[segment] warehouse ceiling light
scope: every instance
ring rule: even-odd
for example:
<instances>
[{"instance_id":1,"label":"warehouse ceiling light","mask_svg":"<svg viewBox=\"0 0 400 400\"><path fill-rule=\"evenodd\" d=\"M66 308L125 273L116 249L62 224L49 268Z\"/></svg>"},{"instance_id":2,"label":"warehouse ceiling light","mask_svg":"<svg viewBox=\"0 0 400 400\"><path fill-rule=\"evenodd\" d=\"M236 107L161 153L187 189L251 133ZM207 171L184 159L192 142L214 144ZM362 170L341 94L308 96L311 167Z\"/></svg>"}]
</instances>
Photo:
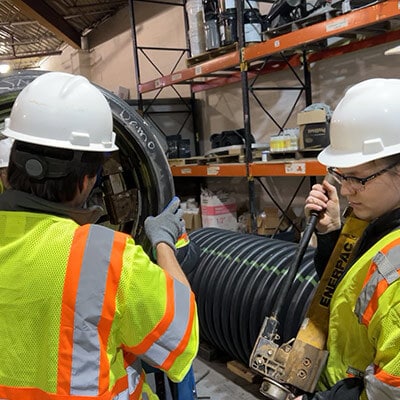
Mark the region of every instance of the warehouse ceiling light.
<instances>
[{"instance_id":1,"label":"warehouse ceiling light","mask_svg":"<svg viewBox=\"0 0 400 400\"><path fill-rule=\"evenodd\" d=\"M9 72L11 68L9 64L0 64L0 74L5 74Z\"/></svg>"}]
</instances>

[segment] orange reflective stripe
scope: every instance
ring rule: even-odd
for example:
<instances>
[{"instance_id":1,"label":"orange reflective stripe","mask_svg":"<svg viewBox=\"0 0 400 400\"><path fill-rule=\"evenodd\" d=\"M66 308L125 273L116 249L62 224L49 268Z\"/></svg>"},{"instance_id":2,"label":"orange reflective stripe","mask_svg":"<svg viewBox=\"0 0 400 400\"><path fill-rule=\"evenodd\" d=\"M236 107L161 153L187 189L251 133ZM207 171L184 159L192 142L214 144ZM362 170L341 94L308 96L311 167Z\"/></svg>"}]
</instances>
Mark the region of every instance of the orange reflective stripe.
<instances>
[{"instance_id":1,"label":"orange reflective stripe","mask_svg":"<svg viewBox=\"0 0 400 400\"><path fill-rule=\"evenodd\" d=\"M148 333L142 341L138 345L134 346L125 346L123 347L126 351L135 353L136 354L142 354L146 352L159 338L168 328L172 321L174 317L174 283L173 279L169 275L165 274L166 278L166 295L167 301L164 316L155 327L153 330Z\"/></svg>"},{"instance_id":2,"label":"orange reflective stripe","mask_svg":"<svg viewBox=\"0 0 400 400\"><path fill-rule=\"evenodd\" d=\"M195 313L195 299L194 294L195 293L191 292L190 297L190 315L188 319L188 324L184 335L180 343L175 350L171 352L162 365L161 368L168 370L170 369L173 363L176 359L185 349L188 343L191 336L194 319Z\"/></svg>"},{"instance_id":3,"label":"orange reflective stripe","mask_svg":"<svg viewBox=\"0 0 400 400\"><path fill-rule=\"evenodd\" d=\"M370 267L365 278L364 282L363 287L368 283L371 277L375 272L377 268L377 265L373 262ZM381 251L382 252L385 254L391 249L396 246L400 245L400 239L396 239L384 247Z\"/></svg>"},{"instance_id":4,"label":"orange reflective stripe","mask_svg":"<svg viewBox=\"0 0 400 400\"><path fill-rule=\"evenodd\" d=\"M117 394L121 393L127 389L129 385L128 384L128 380L127 375L126 375L118 379L113 388L112 393L112 397L110 398L114 398ZM75 399L76 398L72 399L75 400Z\"/></svg>"},{"instance_id":5,"label":"orange reflective stripe","mask_svg":"<svg viewBox=\"0 0 400 400\"><path fill-rule=\"evenodd\" d=\"M140 400L143 388L143 384L145 379L145 374L143 370L140 375L140 379L138 384L136 388L133 393L131 393L129 397L130 399L131 400Z\"/></svg>"},{"instance_id":6,"label":"orange reflective stripe","mask_svg":"<svg viewBox=\"0 0 400 400\"><path fill-rule=\"evenodd\" d=\"M373 262L372 262L370 267L367 272L366 276L363 283L363 287L365 287L368 283L373 275L377 269L377 265Z\"/></svg>"},{"instance_id":7,"label":"orange reflective stripe","mask_svg":"<svg viewBox=\"0 0 400 400\"><path fill-rule=\"evenodd\" d=\"M123 264L123 254L126 244L126 235L119 232L115 232L114 241L107 278L106 287L102 312L98 325L99 334L103 343L107 343L114 318L115 313L117 292ZM100 368L99 385L100 393L108 390L109 378L109 368L110 368L105 345L102 349L100 356Z\"/></svg>"},{"instance_id":8,"label":"orange reflective stripe","mask_svg":"<svg viewBox=\"0 0 400 400\"><path fill-rule=\"evenodd\" d=\"M375 367L375 374L376 378L388 385L396 387L400 387L400 377L392 375L386 372L382 369L376 366Z\"/></svg>"},{"instance_id":9,"label":"orange reflective stripe","mask_svg":"<svg viewBox=\"0 0 400 400\"><path fill-rule=\"evenodd\" d=\"M72 396L49 393L37 388L18 388L14 387L0 386L0 395L1 399L24 400L71 400L69 399L78 400L112 400L115 395L109 392L105 393L100 396L82 396L76 395Z\"/></svg>"},{"instance_id":10,"label":"orange reflective stripe","mask_svg":"<svg viewBox=\"0 0 400 400\"><path fill-rule=\"evenodd\" d=\"M59 394L49 393L37 388L20 388L5 386L0 386L0 399L25 400L71 400L69 399L78 400L111 400L120 393L127 390L128 386L127 377L126 375L118 380L113 389L112 393L107 391L101 395L97 396L61 395ZM134 391L129 396L129 400L139 400L141 397L145 376L144 372L142 371L138 384Z\"/></svg>"},{"instance_id":11,"label":"orange reflective stripe","mask_svg":"<svg viewBox=\"0 0 400 400\"><path fill-rule=\"evenodd\" d=\"M376 258L372 261L364 280L362 293L367 289L368 289L366 298L365 296L363 301L367 300L363 306L363 312L357 314L361 316L360 322L368 326L372 318L378 307L378 303L379 299L383 294L390 284L386 279L382 279L377 283L375 288L372 292L368 287L374 276L377 272L378 268ZM379 253L386 255L394 248L400 245L400 238L396 238L396 239L387 244Z\"/></svg>"},{"instance_id":12,"label":"orange reflective stripe","mask_svg":"<svg viewBox=\"0 0 400 400\"><path fill-rule=\"evenodd\" d=\"M382 249L382 252L386 253L394 247L400 245L400 238L395 238L394 240L387 245Z\"/></svg>"},{"instance_id":13,"label":"orange reflective stripe","mask_svg":"<svg viewBox=\"0 0 400 400\"><path fill-rule=\"evenodd\" d=\"M85 225L77 228L72 242L70 255L67 266L62 303L59 348L58 375L58 381L57 392L61 395L69 396L71 388L71 378L74 332L74 319L76 302L82 265L91 227L90 225ZM102 343L106 344L108 340L114 318L116 305L116 296L123 264L122 262L124 249L126 244L126 235L119 232L114 232L114 239L111 253L110 262L108 266L103 304L100 318L98 324L98 331ZM98 381L99 393L109 394L109 363L106 351L106 346L100 346L99 383ZM126 377L124 379L120 379L117 384L118 388L113 387L113 393L117 394L121 390L126 390L128 385ZM74 394L74 398L80 398Z\"/></svg>"},{"instance_id":14,"label":"orange reflective stripe","mask_svg":"<svg viewBox=\"0 0 400 400\"><path fill-rule=\"evenodd\" d=\"M69 395L70 391L70 381L72 361L73 332L75 308L75 302L77 294L80 272L81 267L90 226L86 225L76 230L71 247L73 250L69 258L66 272L62 302L59 342L59 347L57 387L57 392L62 395Z\"/></svg>"},{"instance_id":15,"label":"orange reflective stripe","mask_svg":"<svg viewBox=\"0 0 400 400\"><path fill-rule=\"evenodd\" d=\"M136 355L130 352L123 350L124 364L124 368L126 368L130 365L133 364L137 357Z\"/></svg>"},{"instance_id":16,"label":"orange reflective stripe","mask_svg":"<svg viewBox=\"0 0 400 400\"><path fill-rule=\"evenodd\" d=\"M389 286L388 282L384 279L378 283L378 284L368 304L362 317L362 321L367 327L371 319L376 311L378 307L378 302L380 297L385 291L388 287Z\"/></svg>"}]
</instances>

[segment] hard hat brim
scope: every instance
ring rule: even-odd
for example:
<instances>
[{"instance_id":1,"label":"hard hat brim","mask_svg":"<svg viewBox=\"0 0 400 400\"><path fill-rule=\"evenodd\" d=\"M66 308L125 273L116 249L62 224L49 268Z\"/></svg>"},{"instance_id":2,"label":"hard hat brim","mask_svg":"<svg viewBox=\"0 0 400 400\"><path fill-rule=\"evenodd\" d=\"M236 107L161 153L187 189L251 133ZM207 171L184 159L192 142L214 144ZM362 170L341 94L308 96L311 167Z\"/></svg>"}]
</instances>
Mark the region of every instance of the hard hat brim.
<instances>
[{"instance_id":1,"label":"hard hat brim","mask_svg":"<svg viewBox=\"0 0 400 400\"><path fill-rule=\"evenodd\" d=\"M400 153L400 143L399 145L391 146L377 153L365 154L361 152L357 152L349 153L345 151L342 151L335 149L330 145L320 152L317 157L319 162L324 165L339 168L347 168L354 167L360 165L379 159Z\"/></svg>"},{"instance_id":2,"label":"hard hat brim","mask_svg":"<svg viewBox=\"0 0 400 400\"><path fill-rule=\"evenodd\" d=\"M9 128L6 128L0 132L3 134L3 135L16 140L29 143L45 146L59 148L75 150L79 151L100 152L112 152L120 149L114 143L110 142L106 143L89 143L87 146L83 145L80 146L75 144L73 146L71 142L57 140L53 140L46 138L42 139L37 137L34 137L17 132Z\"/></svg>"}]
</instances>

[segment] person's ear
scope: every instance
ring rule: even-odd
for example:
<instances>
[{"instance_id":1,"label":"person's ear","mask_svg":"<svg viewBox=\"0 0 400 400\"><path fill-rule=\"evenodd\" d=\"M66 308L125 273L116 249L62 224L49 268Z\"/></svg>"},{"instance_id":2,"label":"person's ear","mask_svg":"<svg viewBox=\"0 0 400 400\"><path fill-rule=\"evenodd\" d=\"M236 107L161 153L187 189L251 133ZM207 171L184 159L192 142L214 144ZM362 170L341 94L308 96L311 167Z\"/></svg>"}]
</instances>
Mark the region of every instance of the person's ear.
<instances>
[{"instance_id":1,"label":"person's ear","mask_svg":"<svg viewBox=\"0 0 400 400\"><path fill-rule=\"evenodd\" d=\"M93 187L96 182L96 176L92 177L90 177L87 175L85 175L82 184L82 192L83 192L89 189L89 191L91 191Z\"/></svg>"}]
</instances>

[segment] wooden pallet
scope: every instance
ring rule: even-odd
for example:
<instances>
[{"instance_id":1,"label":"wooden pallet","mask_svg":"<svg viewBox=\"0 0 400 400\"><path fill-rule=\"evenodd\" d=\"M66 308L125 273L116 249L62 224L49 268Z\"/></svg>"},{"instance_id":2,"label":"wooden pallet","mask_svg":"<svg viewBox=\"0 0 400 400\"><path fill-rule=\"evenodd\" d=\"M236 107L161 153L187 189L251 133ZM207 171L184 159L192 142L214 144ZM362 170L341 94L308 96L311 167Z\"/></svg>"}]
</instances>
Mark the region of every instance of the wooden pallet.
<instances>
[{"instance_id":1,"label":"wooden pallet","mask_svg":"<svg viewBox=\"0 0 400 400\"><path fill-rule=\"evenodd\" d=\"M204 156L191 157L187 158L180 158L168 159L169 165L178 167L182 166L199 165L215 164L238 163L245 163L246 159L244 149L231 149L222 151L208 154ZM262 156L261 155L261 151L257 150L253 150L252 155L252 161L260 161Z\"/></svg>"},{"instance_id":2,"label":"wooden pallet","mask_svg":"<svg viewBox=\"0 0 400 400\"><path fill-rule=\"evenodd\" d=\"M259 384L262 380L262 376L252 370L246 365L245 365L240 361L236 360L232 360L230 356L221 350L217 348L213 345L203 341L200 341L198 353L198 357L208 363L208 362L213 363L210 365L218 366L218 369L225 368L233 374L232 376L235 376L245 380L246 381L251 384ZM220 373L224 374L224 371L220 371Z\"/></svg>"},{"instance_id":3,"label":"wooden pallet","mask_svg":"<svg viewBox=\"0 0 400 400\"><path fill-rule=\"evenodd\" d=\"M198 64L218 57L224 54L235 51L238 49L238 45L239 44L235 43L234 44L223 46L217 49L213 49L187 59L186 62L188 68Z\"/></svg>"},{"instance_id":4,"label":"wooden pallet","mask_svg":"<svg viewBox=\"0 0 400 400\"><path fill-rule=\"evenodd\" d=\"M217 155L214 157L213 157L216 161L216 163L226 164L227 163L243 163L247 160L245 160L245 155L241 154L228 154L226 155Z\"/></svg>"},{"instance_id":5,"label":"wooden pallet","mask_svg":"<svg viewBox=\"0 0 400 400\"><path fill-rule=\"evenodd\" d=\"M214 148L206 152L205 156L216 156L214 157L229 155L240 155L244 154L245 150L245 146L243 145L232 145L230 146L220 147Z\"/></svg>"},{"instance_id":6,"label":"wooden pallet","mask_svg":"<svg viewBox=\"0 0 400 400\"><path fill-rule=\"evenodd\" d=\"M269 161L273 160L294 159L299 160L297 159L312 158L316 158L319 153L320 153L321 149L317 150L310 149L312 150L298 150L294 151L272 152L268 152L267 156L267 160Z\"/></svg>"},{"instance_id":7,"label":"wooden pallet","mask_svg":"<svg viewBox=\"0 0 400 400\"><path fill-rule=\"evenodd\" d=\"M246 380L247 382L254 383L260 382L261 378L258 374L251 370L251 369L240 362L236 360L232 360L227 362L227 369L234 373L236 375Z\"/></svg>"},{"instance_id":8,"label":"wooden pallet","mask_svg":"<svg viewBox=\"0 0 400 400\"><path fill-rule=\"evenodd\" d=\"M168 159L168 162L170 166L176 166L195 165L203 165L207 163L207 158L203 156L196 156L198 157L180 158Z\"/></svg>"}]
</instances>

